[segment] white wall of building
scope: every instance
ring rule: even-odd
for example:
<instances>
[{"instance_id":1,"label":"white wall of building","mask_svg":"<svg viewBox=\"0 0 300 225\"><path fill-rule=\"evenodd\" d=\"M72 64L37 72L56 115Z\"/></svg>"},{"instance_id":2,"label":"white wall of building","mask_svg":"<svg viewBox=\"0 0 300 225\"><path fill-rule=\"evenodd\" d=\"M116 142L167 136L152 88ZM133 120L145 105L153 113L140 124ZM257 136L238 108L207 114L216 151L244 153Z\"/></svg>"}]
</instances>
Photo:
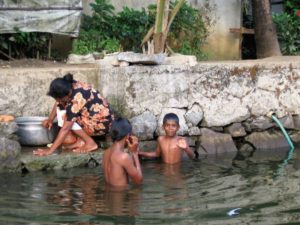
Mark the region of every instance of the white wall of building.
<instances>
[{"instance_id":1,"label":"white wall of building","mask_svg":"<svg viewBox=\"0 0 300 225\"><path fill-rule=\"evenodd\" d=\"M215 24L210 29L210 33L207 46L205 48L207 52L210 59L221 60L238 59L240 58L239 41L239 34L230 33L229 28L239 28L242 26L241 15L241 0L209 0L209 2L213 7L213 11L211 16L215 19ZM198 8L202 7L205 0L190 0L191 4Z\"/></svg>"}]
</instances>

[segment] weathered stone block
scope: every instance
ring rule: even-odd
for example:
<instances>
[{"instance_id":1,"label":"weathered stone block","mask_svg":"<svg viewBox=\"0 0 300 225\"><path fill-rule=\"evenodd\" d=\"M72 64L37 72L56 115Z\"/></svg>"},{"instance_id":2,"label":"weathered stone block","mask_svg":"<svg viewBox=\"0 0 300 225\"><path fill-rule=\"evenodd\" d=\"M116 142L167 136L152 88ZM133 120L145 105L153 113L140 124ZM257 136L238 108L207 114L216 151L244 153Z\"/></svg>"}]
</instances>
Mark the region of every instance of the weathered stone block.
<instances>
[{"instance_id":1,"label":"weathered stone block","mask_svg":"<svg viewBox=\"0 0 300 225\"><path fill-rule=\"evenodd\" d=\"M274 149L289 148L289 145L284 136L280 131L266 131L262 132L254 132L249 135L245 138L245 140L251 143L258 149Z\"/></svg>"},{"instance_id":2,"label":"weathered stone block","mask_svg":"<svg viewBox=\"0 0 300 225\"><path fill-rule=\"evenodd\" d=\"M67 64L79 64L94 63L96 62L94 57L93 54L82 55L70 54L68 57Z\"/></svg>"},{"instance_id":3,"label":"weathered stone block","mask_svg":"<svg viewBox=\"0 0 300 225\"><path fill-rule=\"evenodd\" d=\"M247 107L243 105L242 104L240 100L241 99L233 98L234 97L229 98L223 94L219 94L217 98L211 98L204 100L198 103L200 104L204 114L204 119L208 127L219 126L225 126L230 124L234 122L241 122L245 120L250 117L250 113Z\"/></svg>"},{"instance_id":4,"label":"weathered stone block","mask_svg":"<svg viewBox=\"0 0 300 225\"><path fill-rule=\"evenodd\" d=\"M191 108L192 109L189 109L185 115L185 120L186 118L187 123L191 123L193 126L197 126L199 123L203 118L203 113L201 108L198 104L194 104Z\"/></svg>"},{"instance_id":5,"label":"weathered stone block","mask_svg":"<svg viewBox=\"0 0 300 225\"><path fill-rule=\"evenodd\" d=\"M295 132L291 132L290 135L291 140L298 145L300 145L300 132L298 131L293 131Z\"/></svg>"},{"instance_id":6,"label":"weathered stone block","mask_svg":"<svg viewBox=\"0 0 300 225\"><path fill-rule=\"evenodd\" d=\"M145 54L130 52L122 52L117 55L117 59L120 61L124 61L128 62L132 64L138 64L151 65L155 65L162 64L164 61L166 56L164 55L166 54Z\"/></svg>"},{"instance_id":7,"label":"weathered stone block","mask_svg":"<svg viewBox=\"0 0 300 225\"><path fill-rule=\"evenodd\" d=\"M201 131L199 127L191 127L190 129L189 127L188 134L191 136L197 136L201 135Z\"/></svg>"},{"instance_id":8,"label":"weathered stone block","mask_svg":"<svg viewBox=\"0 0 300 225\"><path fill-rule=\"evenodd\" d=\"M9 137L18 130L18 126L17 126L16 122L0 122L0 136L3 137Z\"/></svg>"},{"instance_id":9,"label":"weathered stone block","mask_svg":"<svg viewBox=\"0 0 300 225\"><path fill-rule=\"evenodd\" d=\"M250 121L250 126L251 130L261 131L264 130L268 129L274 126L274 124L270 118L261 116L262 117L255 118L251 123Z\"/></svg>"},{"instance_id":10,"label":"weathered stone block","mask_svg":"<svg viewBox=\"0 0 300 225\"><path fill-rule=\"evenodd\" d=\"M22 164L25 169L30 172L36 171L47 170L58 170L79 167L84 167L88 165L91 160L92 160L99 164L101 164L103 151L99 150L101 151L96 151L86 154L63 153L59 154L54 154L47 156L42 157L36 156L33 155L32 152L24 153L22 154L21 161Z\"/></svg>"},{"instance_id":11,"label":"weathered stone block","mask_svg":"<svg viewBox=\"0 0 300 225\"><path fill-rule=\"evenodd\" d=\"M242 123L233 123L233 124L226 128L225 127L225 131L226 131L231 134L232 137L241 137L246 135L247 134L244 128L241 124Z\"/></svg>"},{"instance_id":12,"label":"weathered stone block","mask_svg":"<svg viewBox=\"0 0 300 225\"><path fill-rule=\"evenodd\" d=\"M17 168L19 164L19 160L18 160L20 153L21 147L19 143L17 141L11 140L5 137L0 137L0 170L6 169L11 170L13 170Z\"/></svg>"},{"instance_id":13,"label":"weathered stone block","mask_svg":"<svg viewBox=\"0 0 300 225\"><path fill-rule=\"evenodd\" d=\"M294 129L299 130L300 130L300 116L299 115L295 115L294 117L293 115Z\"/></svg>"},{"instance_id":14,"label":"weathered stone block","mask_svg":"<svg viewBox=\"0 0 300 225\"><path fill-rule=\"evenodd\" d=\"M132 130L133 134L137 136L139 139L140 140L146 140L153 139L153 135L157 127L157 123L156 118L152 112L146 111L140 115L132 118L130 121L132 125Z\"/></svg>"},{"instance_id":15,"label":"weathered stone block","mask_svg":"<svg viewBox=\"0 0 300 225\"><path fill-rule=\"evenodd\" d=\"M181 65L186 64L192 66L198 65L197 64L197 58L193 55L187 55L175 54L165 58L165 60L163 64L168 65Z\"/></svg>"},{"instance_id":16,"label":"weathered stone block","mask_svg":"<svg viewBox=\"0 0 300 225\"><path fill-rule=\"evenodd\" d=\"M285 128L290 129L294 129L295 127L293 117L290 115L288 115L284 117L279 119L279 120Z\"/></svg>"},{"instance_id":17,"label":"weathered stone block","mask_svg":"<svg viewBox=\"0 0 300 225\"><path fill-rule=\"evenodd\" d=\"M218 154L228 152L234 152L238 151L232 139L231 135L228 134L218 133L206 128L202 128L201 130L201 134L200 139L199 137L201 147L204 149L207 154Z\"/></svg>"},{"instance_id":18,"label":"weathered stone block","mask_svg":"<svg viewBox=\"0 0 300 225\"><path fill-rule=\"evenodd\" d=\"M266 91L264 90L256 89L251 96L251 114L255 116L255 117L262 116L263 116L269 113L270 110L275 109L280 109L279 105L279 101L275 94L276 93Z\"/></svg>"}]
</instances>

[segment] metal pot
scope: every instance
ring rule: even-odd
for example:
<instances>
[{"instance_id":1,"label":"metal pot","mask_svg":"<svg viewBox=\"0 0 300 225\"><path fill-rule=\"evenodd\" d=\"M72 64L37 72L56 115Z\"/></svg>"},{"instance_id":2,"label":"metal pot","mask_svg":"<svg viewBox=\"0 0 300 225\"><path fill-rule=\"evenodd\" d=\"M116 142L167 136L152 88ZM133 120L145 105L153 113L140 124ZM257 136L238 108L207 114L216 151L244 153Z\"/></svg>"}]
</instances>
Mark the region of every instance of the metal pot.
<instances>
[{"instance_id":1,"label":"metal pot","mask_svg":"<svg viewBox=\"0 0 300 225\"><path fill-rule=\"evenodd\" d=\"M52 143L58 132L58 128L57 123L53 123L51 130L46 129L48 128L43 127L42 122L44 120L48 118L46 117L19 117L15 119L18 126L17 134L19 138L19 141L21 145L35 146L40 146Z\"/></svg>"}]
</instances>

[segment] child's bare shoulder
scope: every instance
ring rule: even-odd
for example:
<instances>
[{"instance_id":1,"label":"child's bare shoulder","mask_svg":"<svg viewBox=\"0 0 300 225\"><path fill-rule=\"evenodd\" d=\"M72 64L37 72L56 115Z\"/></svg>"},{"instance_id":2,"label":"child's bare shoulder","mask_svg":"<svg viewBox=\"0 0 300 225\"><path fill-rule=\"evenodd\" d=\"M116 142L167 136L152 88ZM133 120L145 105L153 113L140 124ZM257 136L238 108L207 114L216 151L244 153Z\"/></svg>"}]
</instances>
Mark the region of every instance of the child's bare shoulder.
<instances>
[{"instance_id":1,"label":"child's bare shoulder","mask_svg":"<svg viewBox=\"0 0 300 225\"><path fill-rule=\"evenodd\" d=\"M156 139L159 141L163 140L164 138L164 136L160 136Z\"/></svg>"},{"instance_id":2,"label":"child's bare shoulder","mask_svg":"<svg viewBox=\"0 0 300 225\"><path fill-rule=\"evenodd\" d=\"M157 140L159 143L164 142L166 138L164 137L166 136L159 136L157 139Z\"/></svg>"},{"instance_id":3,"label":"child's bare shoulder","mask_svg":"<svg viewBox=\"0 0 300 225\"><path fill-rule=\"evenodd\" d=\"M123 163L128 161L129 159L130 161L130 155L128 153L124 152L120 153L119 154L116 158L117 161L122 164Z\"/></svg>"}]
</instances>

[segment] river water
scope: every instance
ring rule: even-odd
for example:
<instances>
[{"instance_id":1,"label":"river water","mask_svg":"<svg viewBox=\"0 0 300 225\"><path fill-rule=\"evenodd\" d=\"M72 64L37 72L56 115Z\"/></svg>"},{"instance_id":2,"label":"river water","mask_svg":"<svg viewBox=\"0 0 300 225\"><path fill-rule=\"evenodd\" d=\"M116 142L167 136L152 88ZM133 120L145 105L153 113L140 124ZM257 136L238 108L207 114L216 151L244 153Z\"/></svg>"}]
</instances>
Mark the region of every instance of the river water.
<instances>
[{"instance_id":1,"label":"river water","mask_svg":"<svg viewBox=\"0 0 300 225\"><path fill-rule=\"evenodd\" d=\"M284 161L287 151L271 151L256 153L250 158L237 161L233 161L234 155L222 155L204 158L196 162L185 159L181 164L173 166L163 164L156 161L143 161L144 184L140 187L130 186L125 190L116 190L106 187L100 166L93 168L70 169L66 171L35 172L24 174L0 174L0 224L6 225L25 224L35 225L44 224L82 224L86 225L95 224L214 224L300 224L300 158L297 154L298 148L286 165Z\"/></svg>"}]
</instances>

